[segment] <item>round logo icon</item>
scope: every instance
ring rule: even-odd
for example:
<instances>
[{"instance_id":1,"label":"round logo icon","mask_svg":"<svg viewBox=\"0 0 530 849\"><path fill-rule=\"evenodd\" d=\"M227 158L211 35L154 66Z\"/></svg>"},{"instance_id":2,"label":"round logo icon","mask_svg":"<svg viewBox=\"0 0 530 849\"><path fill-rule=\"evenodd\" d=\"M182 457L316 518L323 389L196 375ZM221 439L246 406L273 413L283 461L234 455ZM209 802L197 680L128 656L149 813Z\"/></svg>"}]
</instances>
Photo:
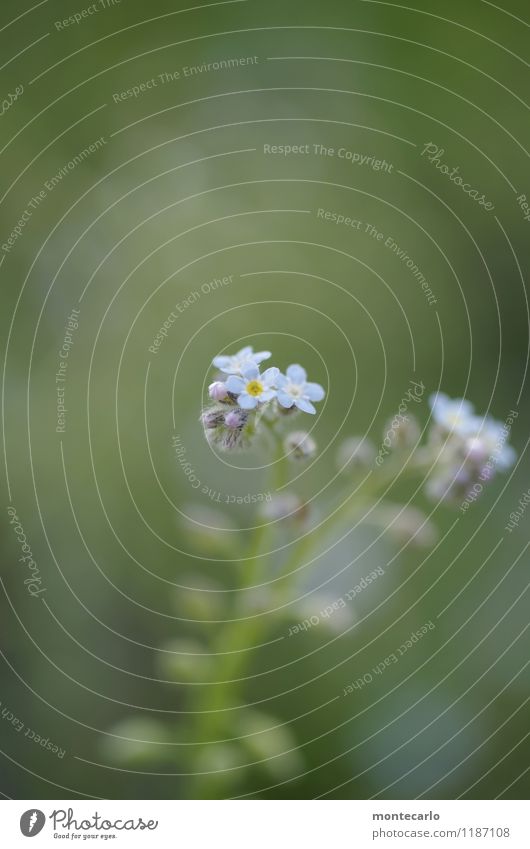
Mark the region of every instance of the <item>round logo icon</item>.
<instances>
[{"instance_id":1,"label":"round logo icon","mask_svg":"<svg viewBox=\"0 0 530 849\"><path fill-rule=\"evenodd\" d=\"M45 814L41 811L37 809L31 809L23 813L20 819L20 829L23 835L27 837L32 837L37 835L41 831L45 824L46 820Z\"/></svg>"}]
</instances>

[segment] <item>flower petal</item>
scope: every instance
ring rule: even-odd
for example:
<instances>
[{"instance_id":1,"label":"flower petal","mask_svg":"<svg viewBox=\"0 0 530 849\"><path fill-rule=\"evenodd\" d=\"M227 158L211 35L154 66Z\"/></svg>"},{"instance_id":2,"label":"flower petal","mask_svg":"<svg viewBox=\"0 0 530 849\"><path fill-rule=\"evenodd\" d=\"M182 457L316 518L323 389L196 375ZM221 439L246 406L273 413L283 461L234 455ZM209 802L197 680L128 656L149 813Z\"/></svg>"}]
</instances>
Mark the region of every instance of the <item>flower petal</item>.
<instances>
[{"instance_id":1,"label":"flower petal","mask_svg":"<svg viewBox=\"0 0 530 849\"><path fill-rule=\"evenodd\" d=\"M218 356L213 359L212 364L216 367L222 370L230 366L232 359L231 357L222 355L224 356Z\"/></svg>"},{"instance_id":2,"label":"flower petal","mask_svg":"<svg viewBox=\"0 0 530 849\"><path fill-rule=\"evenodd\" d=\"M476 416L472 418L477 422L477 429L480 430L480 435L484 438L494 443L498 440L502 439L505 427L503 423L492 418L488 417L483 418Z\"/></svg>"},{"instance_id":3,"label":"flower petal","mask_svg":"<svg viewBox=\"0 0 530 849\"><path fill-rule=\"evenodd\" d=\"M248 393L244 392L238 396L238 402L239 406L243 409L254 409L257 405L258 401L256 397L250 396Z\"/></svg>"},{"instance_id":4,"label":"flower petal","mask_svg":"<svg viewBox=\"0 0 530 849\"><path fill-rule=\"evenodd\" d=\"M269 386L276 385L276 381L279 375L279 369L275 367L269 367L262 375L262 381Z\"/></svg>"},{"instance_id":5,"label":"flower petal","mask_svg":"<svg viewBox=\"0 0 530 849\"><path fill-rule=\"evenodd\" d=\"M243 348L235 355L239 359L245 359L253 355L253 350L252 346L247 346Z\"/></svg>"},{"instance_id":6,"label":"flower petal","mask_svg":"<svg viewBox=\"0 0 530 849\"><path fill-rule=\"evenodd\" d=\"M445 393L441 392L433 393L429 396L429 404L433 411L435 407L440 407L445 405L450 401L449 397Z\"/></svg>"},{"instance_id":7,"label":"flower petal","mask_svg":"<svg viewBox=\"0 0 530 849\"><path fill-rule=\"evenodd\" d=\"M469 416L473 415L474 411L474 407L472 403L464 399L456 399L453 403L458 410L461 415Z\"/></svg>"},{"instance_id":8,"label":"flower petal","mask_svg":"<svg viewBox=\"0 0 530 849\"><path fill-rule=\"evenodd\" d=\"M225 384L229 392L231 392L234 394L238 394L243 391L245 386L245 382L240 376L234 375L230 375L225 382Z\"/></svg>"},{"instance_id":9,"label":"flower petal","mask_svg":"<svg viewBox=\"0 0 530 849\"><path fill-rule=\"evenodd\" d=\"M277 394L277 399L280 404L285 408L291 408L294 403L294 399L289 395L283 391L279 390Z\"/></svg>"},{"instance_id":10,"label":"flower petal","mask_svg":"<svg viewBox=\"0 0 530 849\"><path fill-rule=\"evenodd\" d=\"M242 367L242 373L244 377L247 381L257 379L259 376L259 369L257 364L253 362L249 362Z\"/></svg>"},{"instance_id":11,"label":"flower petal","mask_svg":"<svg viewBox=\"0 0 530 849\"><path fill-rule=\"evenodd\" d=\"M276 385L278 388L283 387L287 384L289 383L289 379L284 375L280 372L277 376L276 381Z\"/></svg>"},{"instance_id":12,"label":"flower petal","mask_svg":"<svg viewBox=\"0 0 530 849\"><path fill-rule=\"evenodd\" d=\"M265 389L261 394L259 397L259 401L264 402L272 400L276 395L276 390L272 388L270 389Z\"/></svg>"},{"instance_id":13,"label":"flower petal","mask_svg":"<svg viewBox=\"0 0 530 849\"><path fill-rule=\"evenodd\" d=\"M316 383L307 383L304 390L304 397L308 398L311 401L319 401L323 399L325 395L325 391L321 385Z\"/></svg>"},{"instance_id":14,"label":"flower petal","mask_svg":"<svg viewBox=\"0 0 530 849\"><path fill-rule=\"evenodd\" d=\"M465 417L465 415L461 414L456 425L452 424L451 429L458 435L464 436L473 435L479 435L479 438L487 438L488 434L487 423L485 426L485 421L482 417L473 415Z\"/></svg>"},{"instance_id":15,"label":"flower petal","mask_svg":"<svg viewBox=\"0 0 530 849\"><path fill-rule=\"evenodd\" d=\"M271 352L267 351L262 351L256 353L252 355L254 362L258 364L272 356Z\"/></svg>"},{"instance_id":16,"label":"flower petal","mask_svg":"<svg viewBox=\"0 0 530 849\"><path fill-rule=\"evenodd\" d=\"M509 445L504 445L498 457L497 463L499 468L503 471L506 471L513 466L517 458L517 453L513 447Z\"/></svg>"},{"instance_id":17,"label":"flower petal","mask_svg":"<svg viewBox=\"0 0 530 849\"><path fill-rule=\"evenodd\" d=\"M292 364L287 368L286 373L289 379L294 383L299 384L303 384L307 378L307 374L305 370L300 365L296 364Z\"/></svg>"},{"instance_id":18,"label":"flower petal","mask_svg":"<svg viewBox=\"0 0 530 849\"><path fill-rule=\"evenodd\" d=\"M293 400L298 409L308 413L315 414L316 410L314 406L307 399L303 398Z\"/></svg>"}]
</instances>

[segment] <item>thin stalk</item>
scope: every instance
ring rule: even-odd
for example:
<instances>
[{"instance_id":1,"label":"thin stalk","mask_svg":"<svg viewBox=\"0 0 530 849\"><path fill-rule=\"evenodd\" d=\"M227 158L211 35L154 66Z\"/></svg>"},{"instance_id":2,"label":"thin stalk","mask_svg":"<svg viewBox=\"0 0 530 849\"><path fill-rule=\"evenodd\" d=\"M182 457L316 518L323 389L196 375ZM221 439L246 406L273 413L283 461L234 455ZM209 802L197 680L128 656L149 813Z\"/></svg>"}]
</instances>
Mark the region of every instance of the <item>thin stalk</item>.
<instances>
[{"instance_id":1,"label":"thin stalk","mask_svg":"<svg viewBox=\"0 0 530 849\"><path fill-rule=\"evenodd\" d=\"M197 695L195 720L192 724L190 736L197 741L197 747L189 747L191 760L196 763L198 754L216 746L215 741L233 739L234 717L237 711L245 708L240 696L247 667L255 656L249 649L263 642L270 620L258 615L245 617L245 594L237 593L237 600L232 609L233 620L223 626L218 644L219 656L216 666L217 684L203 686ZM394 478L396 472L395 463L388 463L384 471L374 473L354 498L348 498L347 492L339 508L313 532L309 530L294 545L282 568L283 576L281 596L277 601L287 600L289 585L299 566L322 538L348 518L354 519L369 504L376 494ZM266 575L269 559L266 555L273 530L273 523L264 523L255 529L241 575L240 589L250 589ZM196 776L188 782L189 798L220 798L226 790L226 773L212 773ZM280 435L270 428L277 441L277 462L274 467L276 488L284 485L286 475Z\"/></svg>"}]
</instances>

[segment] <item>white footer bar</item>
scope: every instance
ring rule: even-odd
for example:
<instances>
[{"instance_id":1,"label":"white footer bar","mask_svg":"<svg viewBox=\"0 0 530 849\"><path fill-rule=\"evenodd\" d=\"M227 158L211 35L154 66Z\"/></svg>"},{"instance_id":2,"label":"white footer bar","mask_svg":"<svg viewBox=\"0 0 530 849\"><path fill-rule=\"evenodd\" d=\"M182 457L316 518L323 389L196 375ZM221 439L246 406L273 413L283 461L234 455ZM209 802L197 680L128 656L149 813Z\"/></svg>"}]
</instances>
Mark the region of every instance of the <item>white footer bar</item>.
<instances>
[{"instance_id":1,"label":"white footer bar","mask_svg":"<svg viewBox=\"0 0 530 849\"><path fill-rule=\"evenodd\" d=\"M355 800L289 801L171 801L147 800L87 801L10 800L0 802L0 845L7 847L30 846L38 847L84 845L127 847L230 849L308 849L337 846L341 849L364 849L368 847L448 847L504 847L508 849L530 849L530 831L527 802L522 801L359 801ZM36 843L28 844L28 839L33 837Z\"/></svg>"}]
</instances>

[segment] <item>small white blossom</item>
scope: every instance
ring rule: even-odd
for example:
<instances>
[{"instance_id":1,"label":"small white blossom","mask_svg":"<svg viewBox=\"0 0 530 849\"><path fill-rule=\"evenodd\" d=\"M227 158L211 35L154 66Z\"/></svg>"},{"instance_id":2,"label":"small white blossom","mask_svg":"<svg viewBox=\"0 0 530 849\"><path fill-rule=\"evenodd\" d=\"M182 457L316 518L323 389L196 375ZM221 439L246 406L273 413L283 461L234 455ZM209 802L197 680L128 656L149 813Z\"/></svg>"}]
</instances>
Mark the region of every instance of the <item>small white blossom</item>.
<instances>
[{"instance_id":1,"label":"small white blossom","mask_svg":"<svg viewBox=\"0 0 530 849\"><path fill-rule=\"evenodd\" d=\"M470 402L463 399L451 399L444 393L439 392L430 396L429 402L432 410L433 420L445 431L454 435L466 437L473 433L476 428L476 419L473 406Z\"/></svg>"},{"instance_id":2,"label":"small white blossom","mask_svg":"<svg viewBox=\"0 0 530 849\"><path fill-rule=\"evenodd\" d=\"M269 368L261 375L257 364L251 363L244 367L242 371L242 376L230 375L226 382L227 389L237 396L237 403L243 409L247 410L254 409L258 404L272 400L276 395L276 382L280 371L276 368Z\"/></svg>"},{"instance_id":3,"label":"small white blossom","mask_svg":"<svg viewBox=\"0 0 530 849\"><path fill-rule=\"evenodd\" d=\"M249 365L258 365L263 361L271 357L271 352L265 351L254 353L252 345L242 348L236 355L228 356L223 355L213 358L213 365L226 374L242 375L245 368Z\"/></svg>"},{"instance_id":4,"label":"small white blossom","mask_svg":"<svg viewBox=\"0 0 530 849\"><path fill-rule=\"evenodd\" d=\"M285 408L290 408L294 406L303 411L308 413L315 414L316 410L311 401L321 401L325 395L323 387L316 383L307 382L307 375L305 370L300 365L294 364L288 367L286 371L286 375L280 374L277 381L277 386L278 390L277 397L279 404Z\"/></svg>"}]
</instances>

